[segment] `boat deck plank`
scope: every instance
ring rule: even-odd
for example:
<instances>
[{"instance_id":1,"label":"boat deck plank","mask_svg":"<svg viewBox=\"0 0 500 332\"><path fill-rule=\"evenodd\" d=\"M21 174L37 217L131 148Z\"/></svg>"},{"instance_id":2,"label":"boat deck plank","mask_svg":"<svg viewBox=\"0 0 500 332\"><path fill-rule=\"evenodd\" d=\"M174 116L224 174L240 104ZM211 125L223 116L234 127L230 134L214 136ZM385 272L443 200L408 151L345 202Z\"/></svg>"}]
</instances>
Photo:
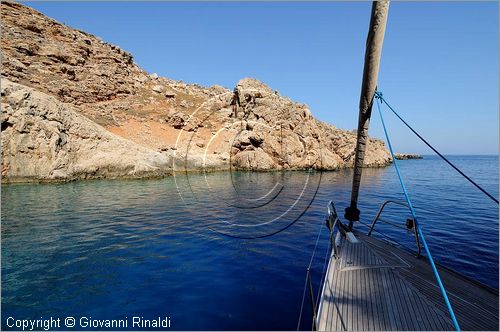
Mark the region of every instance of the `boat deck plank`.
<instances>
[{"instance_id":1,"label":"boat deck plank","mask_svg":"<svg viewBox=\"0 0 500 332\"><path fill-rule=\"evenodd\" d=\"M318 330L325 330L454 330L453 325L429 264L425 258L416 258L413 254L378 239L354 232L360 243L342 242L338 259L331 255L320 303L320 310L318 314ZM498 330L498 292L450 270L438 267L442 279L462 330Z\"/></svg>"}]
</instances>

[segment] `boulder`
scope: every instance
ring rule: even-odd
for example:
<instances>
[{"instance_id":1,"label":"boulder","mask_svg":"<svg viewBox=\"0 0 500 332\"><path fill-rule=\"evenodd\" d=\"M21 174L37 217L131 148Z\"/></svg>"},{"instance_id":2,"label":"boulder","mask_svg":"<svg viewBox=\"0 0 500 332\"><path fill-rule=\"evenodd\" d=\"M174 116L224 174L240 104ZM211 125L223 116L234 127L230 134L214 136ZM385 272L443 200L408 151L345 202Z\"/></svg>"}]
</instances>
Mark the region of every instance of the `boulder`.
<instances>
[{"instance_id":1,"label":"boulder","mask_svg":"<svg viewBox=\"0 0 500 332\"><path fill-rule=\"evenodd\" d=\"M157 93L161 93L163 90L163 86L161 85L154 85L152 89L152 91L156 92Z\"/></svg>"},{"instance_id":2,"label":"boulder","mask_svg":"<svg viewBox=\"0 0 500 332\"><path fill-rule=\"evenodd\" d=\"M183 113L174 113L168 120L169 124L171 124L173 128L177 129L181 129L185 126L186 122L185 117Z\"/></svg>"},{"instance_id":3,"label":"boulder","mask_svg":"<svg viewBox=\"0 0 500 332\"><path fill-rule=\"evenodd\" d=\"M243 170L268 170L275 169L277 166L273 159L266 153L262 149L258 148L251 151L246 151L240 152L232 158L233 162L233 167Z\"/></svg>"}]
</instances>

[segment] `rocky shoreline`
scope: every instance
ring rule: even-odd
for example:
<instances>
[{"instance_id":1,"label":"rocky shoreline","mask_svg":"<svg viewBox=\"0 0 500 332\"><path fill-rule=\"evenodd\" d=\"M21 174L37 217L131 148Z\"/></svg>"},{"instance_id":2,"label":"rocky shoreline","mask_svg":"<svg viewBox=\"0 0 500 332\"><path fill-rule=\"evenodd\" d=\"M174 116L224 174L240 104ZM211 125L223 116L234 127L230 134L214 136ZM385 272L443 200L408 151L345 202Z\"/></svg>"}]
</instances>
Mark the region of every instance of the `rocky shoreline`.
<instances>
[{"instance_id":1,"label":"rocky shoreline","mask_svg":"<svg viewBox=\"0 0 500 332\"><path fill-rule=\"evenodd\" d=\"M261 171L314 169L319 170L336 170L353 166L356 135L350 131L340 129L315 119L307 105L290 100L256 79L244 78L232 89L216 86L208 87L176 81L146 72L135 63L131 54L92 35L66 26L26 6L12 2L1 2L2 46L2 182L42 182L108 178L142 178L168 176L176 171L248 170ZM390 164L392 160L383 140L368 138L365 167L382 167Z\"/></svg>"},{"instance_id":2,"label":"rocky shoreline","mask_svg":"<svg viewBox=\"0 0 500 332\"><path fill-rule=\"evenodd\" d=\"M397 153L394 155L395 159L400 160L404 160L419 159L423 159L422 155L416 154L407 154Z\"/></svg>"}]
</instances>

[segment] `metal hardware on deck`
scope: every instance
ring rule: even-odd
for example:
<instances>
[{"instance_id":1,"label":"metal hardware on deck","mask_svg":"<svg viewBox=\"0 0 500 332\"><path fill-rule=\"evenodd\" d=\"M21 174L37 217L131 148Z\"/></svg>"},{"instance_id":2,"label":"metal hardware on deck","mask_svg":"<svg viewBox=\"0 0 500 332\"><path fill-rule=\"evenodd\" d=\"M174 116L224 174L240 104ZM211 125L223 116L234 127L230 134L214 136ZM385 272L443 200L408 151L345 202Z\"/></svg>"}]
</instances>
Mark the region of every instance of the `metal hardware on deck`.
<instances>
[{"instance_id":1,"label":"metal hardware on deck","mask_svg":"<svg viewBox=\"0 0 500 332\"><path fill-rule=\"evenodd\" d=\"M333 248L334 253L334 257L338 257L338 253L336 241L333 236L335 227L338 224L339 220L336 210L336 209L332 201L330 201L327 206L328 210L327 223L327 225L330 231L330 238L331 244Z\"/></svg>"},{"instance_id":2,"label":"metal hardware on deck","mask_svg":"<svg viewBox=\"0 0 500 332\"><path fill-rule=\"evenodd\" d=\"M352 232L347 232L346 235L346 239L351 243L359 243L359 242L355 236Z\"/></svg>"},{"instance_id":3,"label":"metal hardware on deck","mask_svg":"<svg viewBox=\"0 0 500 332\"><path fill-rule=\"evenodd\" d=\"M367 235L370 236L375 227L376 224L379 220L383 222L397 226L390 222L385 221L380 218L381 215L386 205L390 203L402 206L409 208L408 204L406 203L393 200L388 200L383 203L379 209ZM406 225L407 229L411 229L413 228L417 247L417 257L419 257L421 253L421 249L418 232L417 227L414 226L414 222L413 219L409 219L406 221ZM410 228L408 226L408 220L411 220L412 227Z\"/></svg>"},{"instance_id":4,"label":"metal hardware on deck","mask_svg":"<svg viewBox=\"0 0 500 332\"><path fill-rule=\"evenodd\" d=\"M377 221L378 220L380 219L380 216L383 211L383 210L387 204L391 203L396 204L402 206L408 207L408 205L406 203L392 200L388 200L384 202L379 209L373 222L369 232L368 231L368 236L370 236L374 228Z\"/></svg>"}]
</instances>

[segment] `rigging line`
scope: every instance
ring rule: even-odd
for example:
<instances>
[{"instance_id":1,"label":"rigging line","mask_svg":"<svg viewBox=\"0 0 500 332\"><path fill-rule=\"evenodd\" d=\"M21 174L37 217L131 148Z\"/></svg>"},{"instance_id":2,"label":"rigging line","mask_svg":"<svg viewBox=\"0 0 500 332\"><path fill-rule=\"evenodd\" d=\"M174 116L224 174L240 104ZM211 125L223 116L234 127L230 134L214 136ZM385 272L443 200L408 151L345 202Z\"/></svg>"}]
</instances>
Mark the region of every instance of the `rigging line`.
<instances>
[{"instance_id":1,"label":"rigging line","mask_svg":"<svg viewBox=\"0 0 500 332\"><path fill-rule=\"evenodd\" d=\"M321 292L323 283L324 283L326 278L325 271L327 264L328 266L329 261L328 257L331 252L332 246L332 239L333 233L334 232L332 232L329 237L329 244L326 251L324 259L324 262L321 275L322 277L320 281L318 292L316 300L316 303L319 303L319 299ZM334 242L336 240L334 239L333 239Z\"/></svg>"},{"instance_id":2,"label":"rigging line","mask_svg":"<svg viewBox=\"0 0 500 332\"><path fill-rule=\"evenodd\" d=\"M311 268L312 264L316 251L323 228L324 225L321 222L320 226L320 230L319 230L315 245L308 267L308 271Z\"/></svg>"},{"instance_id":3,"label":"rigging line","mask_svg":"<svg viewBox=\"0 0 500 332\"><path fill-rule=\"evenodd\" d=\"M301 322L303 310L305 298L307 287L307 283L308 279L307 274L308 273L307 271L305 281L303 294L301 306L300 311L297 328L297 331L301 330L300 329Z\"/></svg>"},{"instance_id":4,"label":"rigging line","mask_svg":"<svg viewBox=\"0 0 500 332\"><path fill-rule=\"evenodd\" d=\"M447 294L436 267L429 248L426 241L422 231L418 224L416 214L410 199L405 185L399 169L397 161L395 158L391 143L385 124L383 116L380 105L379 99L382 99L382 93L376 91L375 96L378 110L388 145L398 177L410 210L414 219L415 225L427 255L428 261L429 261L445 302L456 330L460 332L460 327L457 320L450 302L448 298Z\"/></svg>"},{"instance_id":5,"label":"rigging line","mask_svg":"<svg viewBox=\"0 0 500 332\"><path fill-rule=\"evenodd\" d=\"M306 277L303 294L302 300L299 317L297 329L297 332L300 328L301 320L302 316L305 299L305 296L307 288L307 283L308 279L310 276L310 270L316 251L322 231L323 227L323 224L320 224L320 229L318 233L315 245L312 254L309 264L306 271Z\"/></svg>"},{"instance_id":6,"label":"rigging line","mask_svg":"<svg viewBox=\"0 0 500 332\"><path fill-rule=\"evenodd\" d=\"M383 97L381 93L376 92L376 98L380 99L381 102L386 104L391 111L422 141L455 170L472 184L490 198L498 204L500 203L496 198L484 189L456 166L444 156L436 149L426 140L414 129L391 107Z\"/></svg>"}]
</instances>

